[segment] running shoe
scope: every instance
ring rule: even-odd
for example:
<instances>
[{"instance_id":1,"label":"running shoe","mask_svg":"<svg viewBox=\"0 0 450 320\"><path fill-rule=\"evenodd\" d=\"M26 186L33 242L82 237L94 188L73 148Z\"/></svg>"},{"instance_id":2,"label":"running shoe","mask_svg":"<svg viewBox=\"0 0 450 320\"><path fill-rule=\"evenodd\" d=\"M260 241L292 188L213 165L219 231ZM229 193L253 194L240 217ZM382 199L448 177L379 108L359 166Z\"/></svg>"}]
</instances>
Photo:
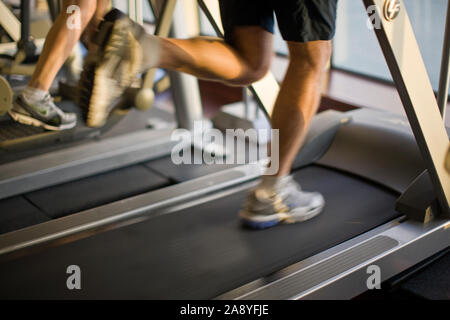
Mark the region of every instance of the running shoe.
<instances>
[{"instance_id":1,"label":"running shoe","mask_svg":"<svg viewBox=\"0 0 450 320\"><path fill-rule=\"evenodd\" d=\"M84 66L80 81L80 107L86 111L86 122L89 127L100 127L104 125L109 115L113 110L117 100L122 97L126 89L133 83L141 69L141 65L143 53L138 40L145 32L143 28L131 20L119 10L113 8L104 18L100 25L94 39L96 45L93 50L89 50Z\"/></svg>"},{"instance_id":2,"label":"running shoe","mask_svg":"<svg viewBox=\"0 0 450 320\"><path fill-rule=\"evenodd\" d=\"M301 189L300 185L296 183L290 175L276 180L273 186L265 186L261 185L252 190L244 206L239 215L244 225L254 229L264 229L269 228L281 223L293 223L302 222L313 218L322 212L325 202L323 196L317 192L306 192Z\"/></svg>"},{"instance_id":3,"label":"running shoe","mask_svg":"<svg viewBox=\"0 0 450 320\"><path fill-rule=\"evenodd\" d=\"M42 127L47 130L56 131L64 130L74 128L77 122L77 118L76 114L63 112L60 108L57 107L53 101L52 97L48 94L41 100L36 102L30 102L20 93L13 104L13 106L9 112L8 110L9 115L16 121L26 125L30 125L38 127Z\"/></svg>"}]
</instances>

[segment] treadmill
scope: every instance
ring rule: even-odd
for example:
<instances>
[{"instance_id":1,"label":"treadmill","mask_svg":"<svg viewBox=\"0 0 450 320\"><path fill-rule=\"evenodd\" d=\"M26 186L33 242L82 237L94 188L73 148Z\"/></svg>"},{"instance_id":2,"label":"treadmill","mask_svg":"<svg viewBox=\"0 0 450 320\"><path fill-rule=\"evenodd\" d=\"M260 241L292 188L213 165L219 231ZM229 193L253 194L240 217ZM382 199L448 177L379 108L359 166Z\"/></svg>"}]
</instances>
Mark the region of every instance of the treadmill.
<instances>
[{"instance_id":1,"label":"treadmill","mask_svg":"<svg viewBox=\"0 0 450 320\"><path fill-rule=\"evenodd\" d=\"M12 119L7 113L11 106L13 97L23 90L34 70L39 54L36 41L30 36L31 8L31 0L20 0L20 22L3 3L0 8L2 17L5 21L2 26L12 34L12 38L17 44L17 50L10 54L8 48L14 42L5 44L5 49L9 54L0 54L0 72L7 77L8 81L0 75L0 93L2 104L0 104L0 151L1 163L17 158L19 154L28 155L41 151L46 148L50 149L61 148L101 137L109 134L112 128L122 121L127 113L126 103L117 103L105 126L98 128L89 128L82 122L83 114L77 104L78 96L77 87L74 83L76 78L72 71L73 67L66 63L58 75L54 85L50 90L58 106L66 112L74 112L79 120L77 126L69 130L57 131L47 131L42 128L20 124ZM60 12L60 2L53 0L46 0L53 23ZM128 126L128 132L133 132L146 128L139 119L136 126ZM133 100L132 91L126 98ZM81 49L77 49L77 55L82 56ZM157 81L161 80L162 75L158 74ZM15 79L14 75L22 75Z\"/></svg>"},{"instance_id":2,"label":"treadmill","mask_svg":"<svg viewBox=\"0 0 450 320\"><path fill-rule=\"evenodd\" d=\"M367 291L368 266L380 266L382 282L447 248L450 244L449 188L450 178L444 166L448 143L448 133L445 128L430 84L417 47L403 2L396 16L384 16L385 0L364 0L365 6L375 5L383 27L376 31L401 95L409 120L401 116L368 109L343 113L332 111L321 113L314 118L306 142L293 165L293 175L305 188L322 192L326 199L326 207L321 215L304 223L280 226L262 231L249 230L240 225L237 214L248 190L254 186L263 169L259 162L225 169L182 182L23 229L0 235L0 297L8 299L26 298L53 299L247 299L348 299ZM82 272L82 290L67 290L67 269L70 265L78 265ZM161 175L174 177L185 174L187 168L156 164L151 167ZM402 57L391 36L399 29L408 41L408 58ZM412 90L415 85L423 89L419 96Z\"/></svg>"}]
</instances>

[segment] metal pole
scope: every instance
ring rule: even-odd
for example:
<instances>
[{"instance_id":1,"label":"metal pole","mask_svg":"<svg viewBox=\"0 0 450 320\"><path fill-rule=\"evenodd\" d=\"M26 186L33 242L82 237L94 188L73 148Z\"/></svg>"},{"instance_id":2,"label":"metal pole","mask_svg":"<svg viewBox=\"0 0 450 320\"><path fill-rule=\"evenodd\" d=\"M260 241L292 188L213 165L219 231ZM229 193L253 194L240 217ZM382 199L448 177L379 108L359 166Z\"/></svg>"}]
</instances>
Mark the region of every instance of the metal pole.
<instances>
[{"instance_id":1,"label":"metal pole","mask_svg":"<svg viewBox=\"0 0 450 320\"><path fill-rule=\"evenodd\" d=\"M143 25L144 20L143 19L143 5L142 0L135 0L135 5L136 21L138 24Z\"/></svg>"},{"instance_id":2,"label":"metal pole","mask_svg":"<svg viewBox=\"0 0 450 320\"><path fill-rule=\"evenodd\" d=\"M441 72L439 85L438 98L438 104L442 115L445 120L446 109L448 98L450 78L450 0L448 2L446 24L444 36L443 55L442 54Z\"/></svg>"},{"instance_id":3,"label":"metal pole","mask_svg":"<svg viewBox=\"0 0 450 320\"><path fill-rule=\"evenodd\" d=\"M17 45L18 51L15 58L15 63L19 64L27 60L34 58L36 51L36 46L32 40L31 42L30 31L30 26L31 4L31 0L22 0L20 5L21 31L21 38Z\"/></svg>"},{"instance_id":4,"label":"metal pole","mask_svg":"<svg viewBox=\"0 0 450 320\"><path fill-rule=\"evenodd\" d=\"M179 128L184 128L188 130L193 130L195 121L203 120L203 112L198 83L197 79L190 75L184 74L178 72L170 71L171 86L176 112L176 116ZM182 1L177 1L174 12L173 17L172 36L176 38L185 38L189 37L186 26L188 22L185 16L185 12L183 9L183 5Z\"/></svg>"},{"instance_id":5,"label":"metal pole","mask_svg":"<svg viewBox=\"0 0 450 320\"><path fill-rule=\"evenodd\" d=\"M249 104L250 106L250 98L247 90L249 89L246 87L245 87L242 89L243 95L244 108L245 114L245 119L249 119L250 117Z\"/></svg>"},{"instance_id":6,"label":"metal pole","mask_svg":"<svg viewBox=\"0 0 450 320\"><path fill-rule=\"evenodd\" d=\"M59 13L57 8L58 6L57 4L58 0L47 0L48 8L49 8L49 12L51 16L52 20L52 22L56 22L55 21Z\"/></svg>"},{"instance_id":7,"label":"metal pole","mask_svg":"<svg viewBox=\"0 0 450 320\"><path fill-rule=\"evenodd\" d=\"M21 27L21 41L25 42L29 41L30 18L31 7L31 3L30 0L22 0L20 5L20 9Z\"/></svg>"},{"instance_id":8,"label":"metal pole","mask_svg":"<svg viewBox=\"0 0 450 320\"><path fill-rule=\"evenodd\" d=\"M129 18L136 22L136 5L135 0L128 0L128 14Z\"/></svg>"}]
</instances>

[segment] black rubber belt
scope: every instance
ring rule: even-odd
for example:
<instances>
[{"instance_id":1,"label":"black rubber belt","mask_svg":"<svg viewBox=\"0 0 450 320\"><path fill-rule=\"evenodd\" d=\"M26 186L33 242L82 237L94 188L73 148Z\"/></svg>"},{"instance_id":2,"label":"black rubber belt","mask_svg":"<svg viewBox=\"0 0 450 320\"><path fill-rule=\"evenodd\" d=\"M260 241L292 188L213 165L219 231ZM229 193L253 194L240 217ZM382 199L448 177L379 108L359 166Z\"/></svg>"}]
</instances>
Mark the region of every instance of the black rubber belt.
<instances>
[{"instance_id":1,"label":"black rubber belt","mask_svg":"<svg viewBox=\"0 0 450 320\"><path fill-rule=\"evenodd\" d=\"M324 212L314 219L301 224L279 226L263 231L253 231L241 227L236 215L245 197L245 193L239 193L178 212L162 216L52 248L33 255L2 263L0 267L0 298L82 298L209 299L313 255L391 220L399 215L394 210L396 195L358 179L335 171L313 166L295 172L295 178L300 181L305 189L321 191L326 198L327 204ZM66 287L66 267L74 264L80 266L82 273L82 290L69 291Z\"/></svg>"}]
</instances>

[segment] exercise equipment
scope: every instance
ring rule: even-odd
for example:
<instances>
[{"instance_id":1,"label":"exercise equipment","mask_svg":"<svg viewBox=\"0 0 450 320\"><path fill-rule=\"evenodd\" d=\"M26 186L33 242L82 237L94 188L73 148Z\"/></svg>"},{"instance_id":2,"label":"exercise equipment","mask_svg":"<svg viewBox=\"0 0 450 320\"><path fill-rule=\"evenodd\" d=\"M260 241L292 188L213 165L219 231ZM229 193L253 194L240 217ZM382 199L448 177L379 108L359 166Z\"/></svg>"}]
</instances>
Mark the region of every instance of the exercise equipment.
<instances>
[{"instance_id":1,"label":"exercise equipment","mask_svg":"<svg viewBox=\"0 0 450 320\"><path fill-rule=\"evenodd\" d=\"M0 167L0 195L4 195L0 206L10 208L21 203L24 212L29 201L42 211L32 212L41 223L0 235L0 297L5 298L91 298L210 299L343 299L355 297L368 289L369 267L376 265L382 270L379 281L384 281L450 247L449 192L450 173L445 170L449 141L433 91L429 82L403 1L396 1L401 8L396 16L383 16L391 1L364 0L365 7L376 6L376 16L382 23L376 33L401 96L408 118L381 111L364 109L343 113L331 111L319 114L314 118L305 143L293 166L293 176L304 188L322 192L328 202L323 214L302 224L277 227L263 231L253 231L240 227L237 214L247 193L254 185L265 167L259 162L223 167L211 166L173 165L168 150L152 146L159 155L148 160L149 140L144 135L131 146L124 143L118 148L110 141L51 154ZM109 182L101 192L86 191L86 196L77 196L80 204L89 197L90 202L100 204L60 218L68 204L62 190L83 190L84 186L95 185L95 178ZM143 184L138 177L150 175L155 173L170 185L130 197L114 194L114 185ZM83 290L66 290L67 267L75 264L82 268ZM130 165L139 165L121 174L108 171ZM420 199L406 197L413 191L426 195ZM402 211L396 211L397 199L403 193ZM206 2L200 1L203 9L211 9ZM33 173L32 164L43 166ZM49 215L56 216L53 220L45 222ZM160 135L166 139L171 130ZM78 203L70 203L76 209Z\"/></svg>"},{"instance_id":2,"label":"exercise equipment","mask_svg":"<svg viewBox=\"0 0 450 320\"><path fill-rule=\"evenodd\" d=\"M144 110L148 109L154 103L154 93L152 88L140 88L140 83L129 90L122 101L117 101L115 110L102 128L88 128L83 124L81 112L75 104L78 100L77 77L75 70L79 70L81 50L78 45L74 50L74 54L69 58L65 65L65 80L57 79L59 86L57 95L62 97L63 101L57 103L66 111L78 113L78 126L72 129L59 132L47 132L40 128L33 128L18 124L6 117L2 119L0 127L0 152L19 152L63 142L68 143L86 139L98 138L107 132L123 119L133 104ZM3 2L0 7L0 14L2 18L2 24L15 42L0 45L1 52L7 52L5 63L0 63L0 73L7 75L31 75L36 64L32 63L23 64L25 60L36 60L36 53L41 50L32 50L34 43L39 43L38 47L42 47L44 39L36 41L29 36L29 32L31 4L29 0L22 0L21 5L21 23ZM14 94L5 78L0 76L0 116L6 114L11 107ZM130 16L135 19L142 15L142 1L129 0ZM59 1L48 0L49 7L52 18L56 18L59 12ZM167 15L166 22L162 21L157 24L165 27L159 27L167 36L171 23L171 16ZM161 76L158 70L150 70L153 76L150 86L153 87L153 80L161 81ZM201 105L195 109L197 113L194 118L202 119ZM181 112L186 115L194 113L189 111ZM179 110L187 105L176 106ZM183 123L188 127L188 120ZM142 18L137 21L142 24Z\"/></svg>"},{"instance_id":3,"label":"exercise equipment","mask_svg":"<svg viewBox=\"0 0 450 320\"><path fill-rule=\"evenodd\" d=\"M0 76L0 116L6 114L12 104L13 92L7 80L4 78Z\"/></svg>"}]
</instances>

